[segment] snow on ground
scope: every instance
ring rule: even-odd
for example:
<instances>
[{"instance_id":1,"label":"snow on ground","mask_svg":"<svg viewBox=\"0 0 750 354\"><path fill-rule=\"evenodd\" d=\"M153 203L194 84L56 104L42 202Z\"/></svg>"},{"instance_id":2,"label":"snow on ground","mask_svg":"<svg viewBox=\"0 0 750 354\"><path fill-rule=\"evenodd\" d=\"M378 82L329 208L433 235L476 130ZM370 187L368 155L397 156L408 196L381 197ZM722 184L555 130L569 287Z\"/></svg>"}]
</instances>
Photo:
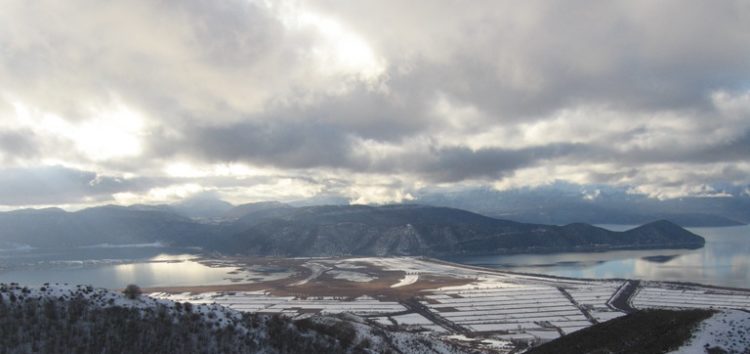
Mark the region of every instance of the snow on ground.
<instances>
[{"instance_id":1,"label":"snow on ground","mask_svg":"<svg viewBox=\"0 0 750 354\"><path fill-rule=\"evenodd\" d=\"M421 328L431 331L435 333L447 333L448 331L444 328L442 326L436 325L420 325Z\"/></svg>"},{"instance_id":2,"label":"snow on ground","mask_svg":"<svg viewBox=\"0 0 750 354\"><path fill-rule=\"evenodd\" d=\"M561 331L566 333L591 325L579 308L574 305L558 288L536 284L527 285L515 284L510 285L504 284L495 288L489 288L485 282L483 286L459 287L434 291L435 295L427 295L422 302L432 313L476 333L496 333L506 335L503 339L532 339L544 342L559 337ZM609 297L603 297L598 305L603 306Z\"/></svg>"},{"instance_id":3,"label":"snow on ground","mask_svg":"<svg viewBox=\"0 0 750 354\"><path fill-rule=\"evenodd\" d=\"M316 259L308 261L303 265L311 270L311 276L297 284L303 284L327 272L335 278L353 281L370 281L372 276L358 272L364 262L386 270L402 271L407 274L391 288L417 283L427 275L449 276L471 280L467 285L446 287L429 290L417 298L433 315L484 338L496 340L501 346L511 340L542 342L591 326L585 311L600 323L625 315L607 304L621 287L623 281L602 281L559 278L485 270L421 258L403 257L382 258L367 257L334 260ZM218 303L240 311L281 314L297 318L309 317L313 314L352 313L365 315L382 326L400 325L409 330L422 328L435 335L456 335L441 326L431 322L428 318L416 313L407 313L407 308L396 301L383 301L369 297L361 297L354 300L335 297L299 298L272 296L261 291L241 293L179 294L167 297L199 303ZM643 282L631 301L633 306L640 308L750 308L750 292L666 283ZM725 335L742 336L739 332L724 331Z\"/></svg>"},{"instance_id":4,"label":"snow on ground","mask_svg":"<svg viewBox=\"0 0 750 354\"><path fill-rule=\"evenodd\" d=\"M336 279L346 280L354 282L369 282L376 279L376 278L370 275L363 273L351 271L343 270L330 270L325 273L332 275L333 278Z\"/></svg>"},{"instance_id":5,"label":"snow on ground","mask_svg":"<svg viewBox=\"0 0 750 354\"><path fill-rule=\"evenodd\" d=\"M533 284L552 286L582 286L599 283L597 281L583 280L568 278L557 278L524 274L517 274L451 263L433 259L417 257L363 257L346 259L347 262L368 263L386 270L403 271L409 274L430 274L473 279L474 283L462 286L466 288L485 287L494 288L516 284L528 285Z\"/></svg>"},{"instance_id":6,"label":"snow on ground","mask_svg":"<svg viewBox=\"0 0 750 354\"><path fill-rule=\"evenodd\" d=\"M625 313L619 312L618 311L594 312L592 310L592 315L597 321L601 322L605 322L625 315Z\"/></svg>"},{"instance_id":7,"label":"snow on ground","mask_svg":"<svg viewBox=\"0 0 750 354\"><path fill-rule=\"evenodd\" d=\"M739 310L722 310L700 323L693 336L685 345L670 353L675 354L682 354L705 353L707 348L713 348L718 347L722 349L727 353L750 353L750 313Z\"/></svg>"},{"instance_id":8,"label":"snow on ground","mask_svg":"<svg viewBox=\"0 0 750 354\"><path fill-rule=\"evenodd\" d=\"M445 342L439 341L429 342L432 344L426 347L419 339L425 339L429 338L429 334L422 335L415 338L415 335L411 333L399 332L394 332L392 336L392 343L404 353L417 354L435 353L436 354L452 354L457 352L457 350Z\"/></svg>"},{"instance_id":9,"label":"snow on ground","mask_svg":"<svg viewBox=\"0 0 750 354\"><path fill-rule=\"evenodd\" d=\"M159 304L175 309L175 300L163 298L156 298L149 296L139 296L133 299L128 298L122 293L106 289L80 285L73 286L65 283L47 283L40 287L23 287L13 283L9 284L0 284L0 300L9 302L11 295L21 299L25 297L34 298L52 298L61 300L78 298L90 300L93 304L102 308L117 306L142 310L152 308ZM240 313L216 304L197 303L192 309L195 313L212 314L206 317L211 324L222 328L230 324L229 318L241 318Z\"/></svg>"},{"instance_id":10,"label":"snow on ground","mask_svg":"<svg viewBox=\"0 0 750 354\"><path fill-rule=\"evenodd\" d=\"M444 338L461 342L472 342L477 344L482 347L498 351L507 352L512 351L515 347L510 340L506 340L487 338L470 338L463 335L456 334L454 335L450 335L444 336Z\"/></svg>"},{"instance_id":11,"label":"snow on ground","mask_svg":"<svg viewBox=\"0 0 750 354\"><path fill-rule=\"evenodd\" d=\"M276 313L291 317L298 317L312 313L336 314L344 312L358 314L386 314L400 312L407 310L404 306L396 302L381 301L368 296L362 296L352 300L347 300L334 297L323 297L297 298L290 296L275 296L259 291L253 292L229 292L225 293L181 294L153 293L149 296L177 301L186 301L197 304L218 304L241 312L260 313Z\"/></svg>"},{"instance_id":12,"label":"snow on ground","mask_svg":"<svg viewBox=\"0 0 750 354\"><path fill-rule=\"evenodd\" d=\"M365 257L363 258L354 258L347 260L351 262L361 262L368 263L386 270L397 271L402 271L408 274L416 274L427 273L431 274L452 276L462 278L473 278L477 276L477 272L473 270L442 263L433 262L428 260L412 257Z\"/></svg>"},{"instance_id":13,"label":"snow on ground","mask_svg":"<svg viewBox=\"0 0 750 354\"><path fill-rule=\"evenodd\" d=\"M317 278L325 272L325 271L330 269L330 267L326 265L316 262L307 262L303 265L310 269L312 273L307 278L290 285L294 286L298 286L303 285Z\"/></svg>"},{"instance_id":14,"label":"snow on ground","mask_svg":"<svg viewBox=\"0 0 750 354\"><path fill-rule=\"evenodd\" d=\"M105 308L117 306L142 310L155 309L157 304L164 305L168 314L183 311L184 305L173 300L188 298L192 301L202 301L215 300L217 303L203 303L194 305L188 310L200 315L207 325L221 329L229 328L248 335L247 339L253 339L251 335L270 330L261 321L259 326L247 327L242 324L242 313L225 304L260 301L267 299L286 299L288 303L298 306L306 300L270 296L261 292L248 292L236 294L212 293L196 295L186 293L173 295L162 293L150 294L163 297L157 298L144 295L129 300L123 293L110 290L88 286L60 284L47 284L38 288L22 287L16 284L0 284L0 303L21 303L30 298L48 298L63 301L69 299L88 299L94 306ZM362 318L351 314L343 314L336 317L324 316L311 316L311 321L328 324L334 326L339 323L351 325L355 332L356 339L353 343L369 343L365 346L375 350L366 352L379 352L383 349L391 348L400 353L429 354L460 354L472 352L463 347L457 347L452 343L443 341L433 332L418 332L375 329ZM350 307L361 305L370 308L380 306L398 310L402 313L406 309L398 304L381 302L371 297L364 296L351 301L344 301L333 298L325 298L315 299L307 302L317 304L328 303L333 311L323 311L328 313L341 312L352 312ZM394 316L404 322L420 322L417 315ZM257 352L272 352L262 348Z\"/></svg>"},{"instance_id":15,"label":"snow on ground","mask_svg":"<svg viewBox=\"0 0 750 354\"><path fill-rule=\"evenodd\" d=\"M369 319L385 327L400 326L400 328L414 331L427 330L436 333L445 333L446 331L443 327L436 325L430 320L417 313L410 313L406 314L393 316L371 317Z\"/></svg>"},{"instance_id":16,"label":"snow on ground","mask_svg":"<svg viewBox=\"0 0 750 354\"><path fill-rule=\"evenodd\" d=\"M383 326L390 326L394 324L389 317L371 317L370 319Z\"/></svg>"},{"instance_id":17,"label":"snow on ground","mask_svg":"<svg viewBox=\"0 0 750 354\"><path fill-rule=\"evenodd\" d=\"M352 269L360 269L367 268L364 266L355 264L355 263L344 260L345 261L338 261L338 260L334 262L334 263L337 268Z\"/></svg>"},{"instance_id":18,"label":"snow on ground","mask_svg":"<svg viewBox=\"0 0 750 354\"><path fill-rule=\"evenodd\" d=\"M391 285L391 288L395 288L413 284L416 283L419 278L419 274L406 274L404 278L401 279L398 283Z\"/></svg>"},{"instance_id":19,"label":"snow on ground","mask_svg":"<svg viewBox=\"0 0 750 354\"><path fill-rule=\"evenodd\" d=\"M270 306L262 311L268 313L285 313L290 315L294 315L309 312L317 312L327 314L347 313L362 314L373 314L401 312L407 309L397 302L390 302L380 301L367 296L363 296L350 301L342 301L341 299L329 298L294 299L278 304Z\"/></svg>"},{"instance_id":20,"label":"snow on ground","mask_svg":"<svg viewBox=\"0 0 750 354\"><path fill-rule=\"evenodd\" d=\"M433 324L431 321L420 315L415 313L409 313L411 314L400 315L390 317L395 321L400 324L407 325L429 325Z\"/></svg>"},{"instance_id":21,"label":"snow on ground","mask_svg":"<svg viewBox=\"0 0 750 354\"><path fill-rule=\"evenodd\" d=\"M620 289L623 282L617 281L603 281L597 283L574 287L566 290L578 303L588 310L591 315L598 321L603 322L626 315L614 309L607 304Z\"/></svg>"},{"instance_id":22,"label":"snow on ground","mask_svg":"<svg viewBox=\"0 0 750 354\"><path fill-rule=\"evenodd\" d=\"M640 287L632 301L633 306L637 308L692 308L719 309L723 308L730 309L735 308L746 309L750 309L750 292L744 291L721 290L708 288L668 288L652 286Z\"/></svg>"}]
</instances>

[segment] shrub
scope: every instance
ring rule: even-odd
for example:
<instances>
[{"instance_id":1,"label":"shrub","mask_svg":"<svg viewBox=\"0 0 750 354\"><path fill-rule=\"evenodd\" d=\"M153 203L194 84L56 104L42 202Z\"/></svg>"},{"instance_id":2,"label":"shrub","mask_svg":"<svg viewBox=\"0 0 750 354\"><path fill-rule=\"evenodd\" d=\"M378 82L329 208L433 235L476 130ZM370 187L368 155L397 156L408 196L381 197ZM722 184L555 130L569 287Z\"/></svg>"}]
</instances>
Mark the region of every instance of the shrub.
<instances>
[{"instance_id":1,"label":"shrub","mask_svg":"<svg viewBox=\"0 0 750 354\"><path fill-rule=\"evenodd\" d=\"M135 299L139 297L142 293L141 289L138 285L134 284L130 284L129 283L123 291L123 292L127 298L131 299Z\"/></svg>"}]
</instances>

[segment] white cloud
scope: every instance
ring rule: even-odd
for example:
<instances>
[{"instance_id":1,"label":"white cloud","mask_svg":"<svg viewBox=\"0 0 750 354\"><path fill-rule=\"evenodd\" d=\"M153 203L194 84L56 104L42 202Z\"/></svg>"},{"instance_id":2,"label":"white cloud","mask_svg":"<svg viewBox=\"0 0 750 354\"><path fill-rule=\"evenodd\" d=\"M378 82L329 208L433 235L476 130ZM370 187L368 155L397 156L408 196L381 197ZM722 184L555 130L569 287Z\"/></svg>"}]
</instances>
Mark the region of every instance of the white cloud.
<instances>
[{"instance_id":1,"label":"white cloud","mask_svg":"<svg viewBox=\"0 0 750 354\"><path fill-rule=\"evenodd\" d=\"M176 202L204 192L214 190L214 188L202 186L196 183L190 183L186 184L179 184L149 189L145 194L139 194L128 192L114 193L113 197L116 203L126 205L140 203L149 203L153 204L170 203Z\"/></svg>"},{"instance_id":2,"label":"white cloud","mask_svg":"<svg viewBox=\"0 0 750 354\"><path fill-rule=\"evenodd\" d=\"M125 157L136 157L142 152L142 137L146 135L145 120L141 115L120 103L114 103L101 107L90 107L84 112L85 116L74 119L61 116L54 112L47 112L19 101L12 102L14 113L6 113L0 123L0 129L22 129L41 137L51 137L56 140L58 145L49 148L45 157L63 157L72 152L60 147L75 149L82 157L96 161Z\"/></svg>"},{"instance_id":3,"label":"white cloud","mask_svg":"<svg viewBox=\"0 0 750 354\"><path fill-rule=\"evenodd\" d=\"M601 195L601 191L598 189L596 189L592 191L588 191L586 190L582 191L582 198L585 200L592 201L597 199Z\"/></svg>"},{"instance_id":4,"label":"white cloud","mask_svg":"<svg viewBox=\"0 0 750 354\"><path fill-rule=\"evenodd\" d=\"M308 10L299 5L295 7L285 6L280 14L280 19L288 29L302 32L311 30L317 33L318 37L310 49L310 55L314 61L313 65L321 74L335 76L342 75L351 75L367 81L373 83L384 73L386 65L385 60L374 52L365 39L333 18Z\"/></svg>"}]
</instances>

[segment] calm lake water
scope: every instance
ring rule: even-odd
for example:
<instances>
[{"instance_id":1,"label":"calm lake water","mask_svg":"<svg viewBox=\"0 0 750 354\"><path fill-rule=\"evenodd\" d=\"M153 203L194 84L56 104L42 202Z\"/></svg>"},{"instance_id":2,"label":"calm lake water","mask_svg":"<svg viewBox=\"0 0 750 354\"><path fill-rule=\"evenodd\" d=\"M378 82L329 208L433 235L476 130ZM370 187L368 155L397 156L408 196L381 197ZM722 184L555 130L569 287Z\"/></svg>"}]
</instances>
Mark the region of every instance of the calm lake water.
<instances>
[{"instance_id":1,"label":"calm lake water","mask_svg":"<svg viewBox=\"0 0 750 354\"><path fill-rule=\"evenodd\" d=\"M225 266L210 267L198 262L195 250L157 247L125 247L110 249L82 249L57 252L28 250L23 252L0 252L0 282L6 283L15 282L26 285L38 286L45 283L91 284L98 287L113 288L122 288L129 283L136 283L143 287L183 285L213 285L230 283L237 278L238 267Z\"/></svg>"},{"instance_id":2,"label":"calm lake water","mask_svg":"<svg viewBox=\"0 0 750 354\"><path fill-rule=\"evenodd\" d=\"M450 259L457 262L519 272L536 273L571 277L594 278L621 278L680 281L735 287L750 288L750 226L719 228L691 228L692 231L707 238L705 247L697 250L639 250L584 253L537 254ZM268 277L283 276L284 270L242 269L228 264L208 265L198 262L197 250L159 247L126 247L122 248L95 248L61 252L31 250L19 251L0 251L0 282L14 282L36 286L46 283L90 284L98 287L121 288L130 283L136 283L143 287L185 285L215 285ZM626 226L600 225L606 228L620 230L630 228Z\"/></svg>"},{"instance_id":3,"label":"calm lake water","mask_svg":"<svg viewBox=\"0 0 750 354\"><path fill-rule=\"evenodd\" d=\"M584 278L621 278L691 282L731 287L750 288L750 225L736 227L706 228L690 228L689 230L704 237L706 241L705 247L695 250L636 250L603 252L546 254L542 255L526 254L503 256L458 258L450 260L455 262L520 272ZM626 230L633 226L613 225L598 225L613 230Z\"/></svg>"}]
</instances>

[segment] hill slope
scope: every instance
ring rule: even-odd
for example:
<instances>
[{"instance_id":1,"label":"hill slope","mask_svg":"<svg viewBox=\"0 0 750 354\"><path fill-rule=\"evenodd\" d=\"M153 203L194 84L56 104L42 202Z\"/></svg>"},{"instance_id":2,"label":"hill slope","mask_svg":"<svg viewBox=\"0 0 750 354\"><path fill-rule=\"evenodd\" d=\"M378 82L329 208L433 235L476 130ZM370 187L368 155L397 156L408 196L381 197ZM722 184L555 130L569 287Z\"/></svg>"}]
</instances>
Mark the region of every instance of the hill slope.
<instances>
[{"instance_id":1,"label":"hill slope","mask_svg":"<svg viewBox=\"0 0 750 354\"><path fill-rule=\"evenodd\" d=\"M423 255L438 256L581 250L597 250L627 248L697 248L703 245L704 239L667 221L654 222L623 232L615 232L585 224L558 226L521 223L491 218L459 209L410 205L374 207L366 206L321 206L297 208L269 204L270 209L254 208L238 219L227 219L222 222L202 223L162 208L126 207L106 206L69 213L59 210L30 210L0 213L0 244L11 245L25 244L39 248L88 246L105 243L118 244L158 242L180 246L199 246L206 250L237 254L304 256L371 255Z\"/></svg>"},{"instance_id":2,"label":"hill slope","mask_svg":"<svg viewBox=\"0 0 750 354\"><path fill-rule=\"evenodd\" d=\"M217 247L227 252L234 250L244 253L297 256L346 255L427 255L434 256L564 251L569 250L592 250L622 248L640 248L701 247L704 242L702 238L667 221L659 221L623 232L615 232L585 224L574 224L563 226L528 224L496 219L457 209L420 206L391 206L379 207L357 206L326 206L289 209L283 214L270 217L241 219L245 229L222 241Z\"/></svg>"},{"instance_id":3,"label":"hill slope","mask_svg":"<svg viewBox=\"0 0 750 354\"><path fill-rule=\"evenodd\" d=\"M470 352L430 336L413 333L389 331L368 325L356 316L317 316L304 320L295 321L282 317L242 313L217 305L199 305L152 299L144 295L132 300L112 291L79 286L75 287L47 286L37 289L22 288L16 285L0 284L0 341L4 353L263 353L271 354L292 353L325 353L338 354L378 352L383 353L436 353L457 354Z\"/></svg>"},{"instance_id":4,"label":"hill slope","mask_svg":"<svg viewBox=\"0 0 750 354\"><path fill-rule=\"evenodd\" d=\"M750 328L750 314L739 310L712 311L708 310L684 310L680 311L662 310L646 310L605 322L573 333L530 350L528 354L549 354L628 353L648 354L655 353L692 354L697 353L719 354L726 353L750 353L750 337L746 336Z\"/></svg>"},{"instance_id":5,"label":"hill slope","mask_svg":"<svg viewBox=\"0 0 750 354\"><path fill-rule=\"evenodd\" d=\"M177 242L198 238L208 237L213 231L211 227L196 222L186 217L181 216L167 209L156 208L108 206L104 206L73 212L66 212L60 209L22 210L0 213L0 248L4 248L2 244L24 244L39 248L62 248L94 245L107 243L114 244L128 244L160 241Z\"/></svg>"}]
</instances>

